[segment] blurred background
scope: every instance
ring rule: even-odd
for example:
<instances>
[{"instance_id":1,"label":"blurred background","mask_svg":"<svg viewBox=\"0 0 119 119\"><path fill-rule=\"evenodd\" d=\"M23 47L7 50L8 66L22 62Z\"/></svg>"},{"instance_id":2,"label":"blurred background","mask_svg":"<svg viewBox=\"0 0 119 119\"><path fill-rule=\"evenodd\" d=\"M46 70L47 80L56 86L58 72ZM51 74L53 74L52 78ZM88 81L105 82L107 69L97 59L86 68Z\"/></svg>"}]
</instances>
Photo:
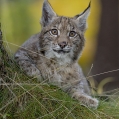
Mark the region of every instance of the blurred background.
<instances>
[{"instance_id":1,"label":"blurred background","mask_svg":"<svg viewBox=\"0 0 119 119\"><path fill-rule=\"evenodd\" d=\"M88 19L88 28L85 34L86 42L84 50L81 58L79 62L83 69L84 73L87 77L87 79L91 82L91 86L94 87L98 88L97 92L100 94L105 91L113 90L114 89L119 88L119 52L118 45L119 47L118 30L118 0L91 0L91 9L91 13ZM2 28L4 40L5 45L10 52L12 56L22 43L27 40L30 36L39 32L40 32L41 28L40 23L39 23L42 12L42 8L43 0L1 0L0 3L0 19L2 24ZM90 0L49 0L50 3L57 14L60 15L72 17L84 11L87 7L90 1ZM114 83L112 86L112 82ZM109 82L110 84L107 83Z\"/></svg>"}]
</instances>

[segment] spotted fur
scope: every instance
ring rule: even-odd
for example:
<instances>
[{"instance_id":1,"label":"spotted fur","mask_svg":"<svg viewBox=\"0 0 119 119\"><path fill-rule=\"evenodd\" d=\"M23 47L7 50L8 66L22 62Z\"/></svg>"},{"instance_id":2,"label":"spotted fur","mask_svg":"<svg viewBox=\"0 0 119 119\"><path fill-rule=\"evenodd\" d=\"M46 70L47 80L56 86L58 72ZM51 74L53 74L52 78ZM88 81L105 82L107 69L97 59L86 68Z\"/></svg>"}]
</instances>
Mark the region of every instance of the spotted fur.
<instances>
[{"instance_id":1,"label":"spotted fur","mask_svg":"<svg viewBox=\"0 0 119 119\"><path fill-rule=\"evenodd\" d=\"M64 91L66 92L74 98L78 100L85 105L86 105L93 108L97 108L98 104L98 100L90 96L90 90L87 81L82 72L82 68L78 65L77 61L79 58L83 50L85 41L84 34L87 25L86 22L90 9L90 4L88 7L82 14L76 16L71 18L62 16L58 16L53 10L51 6L48 2L49 1L45 0L43 4L42 16L41 21L42 28L41 32L35 35L31 36L31 38L26 41L18 50L15 55L15 59L16 61L24 71L27 75L32 77L35 76L41 81L45 81L51 84L55 85L59 87Z\"/></svg>"}]
</instances>

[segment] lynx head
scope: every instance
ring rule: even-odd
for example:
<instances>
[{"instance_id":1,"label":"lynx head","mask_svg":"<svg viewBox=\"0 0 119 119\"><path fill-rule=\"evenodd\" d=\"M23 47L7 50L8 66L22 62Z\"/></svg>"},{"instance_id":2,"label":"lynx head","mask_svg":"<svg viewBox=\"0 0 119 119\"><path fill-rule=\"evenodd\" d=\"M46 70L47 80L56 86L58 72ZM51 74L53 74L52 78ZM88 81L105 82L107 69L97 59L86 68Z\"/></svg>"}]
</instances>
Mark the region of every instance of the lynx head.
<instances>
[{"instance_id":1,"label":"lynx head","mask_svg":"<svg viewBox=\"0 0 119 119\"><path fill-rule=\"evenodd\" d=\"M40 38L40 47L44 49L44 54L48 59L52 58L54 59L63 61L65 63L73 61L78 59L78 58L81 53L84 46L85 39L84 38L84 33L87 27L86 21L88 17L90 10L90 4L84 12L71 18L67 17L59 16L55 13L51 6L48 2L49 1L45 0L43 4L42 15L41 22L42 28Z\"/></svg>"}]
</instances>

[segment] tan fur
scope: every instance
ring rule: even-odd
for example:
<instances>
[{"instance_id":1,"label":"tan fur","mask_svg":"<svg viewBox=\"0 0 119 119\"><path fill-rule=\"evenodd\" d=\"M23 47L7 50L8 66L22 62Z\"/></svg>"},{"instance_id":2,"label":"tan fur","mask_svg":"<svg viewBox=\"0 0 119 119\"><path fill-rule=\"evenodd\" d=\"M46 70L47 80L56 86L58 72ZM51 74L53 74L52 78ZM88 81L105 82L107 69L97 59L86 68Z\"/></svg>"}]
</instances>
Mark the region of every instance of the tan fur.
<instances>
[{"instance_id":1,"label":"tan fur","mask_svg":"<svg viewBox=\"0 0 119 119\"><path fill-rule=\"evenodd\" d=\"M51 7L47 1L45 0L43 6L43 10L41 22L42 26L42 28L41 32L35 35L34 35L23 44L20 49L16 52L15 57L16 61L28 76L36 76L41 82L45 81L51 84L55 85L59 87L73 97L78 100L85 105L89 106L90 107L97 108L98 104L98 100L90 96L90 90L87 82L86 79L83 74L82 71L81 67L78 65L77 61L83 49L85 41L84 36L84 32L86 28L86 21L88 14L89 8L83 13L80 15L73 18L58 16L56 14ZM70 31L75 31L76 35L75 34L72 38L69 34L72 32ZM55 35L51 32L56 32L57 34ZM56 29L55 31L52 29Z\"/></svg>"}]
</instances>

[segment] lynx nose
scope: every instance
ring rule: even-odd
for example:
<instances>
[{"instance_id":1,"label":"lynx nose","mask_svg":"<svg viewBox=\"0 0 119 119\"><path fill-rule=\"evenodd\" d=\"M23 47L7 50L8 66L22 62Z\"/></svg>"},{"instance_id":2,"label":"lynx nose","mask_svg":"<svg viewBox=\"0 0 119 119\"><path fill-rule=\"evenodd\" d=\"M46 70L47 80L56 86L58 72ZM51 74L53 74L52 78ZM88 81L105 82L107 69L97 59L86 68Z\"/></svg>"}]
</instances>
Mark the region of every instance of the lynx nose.
<instances>
[{"instance_id":1,"label":"lynx nose","mask_svg":"<svg viewBox=\"0 0 119 119\"><path fill-rule=\"evenodd\" d=\"M59 46L63 49L67 44L64 40L63 42L58 43Z\"/></svg>"}]
</instances>

